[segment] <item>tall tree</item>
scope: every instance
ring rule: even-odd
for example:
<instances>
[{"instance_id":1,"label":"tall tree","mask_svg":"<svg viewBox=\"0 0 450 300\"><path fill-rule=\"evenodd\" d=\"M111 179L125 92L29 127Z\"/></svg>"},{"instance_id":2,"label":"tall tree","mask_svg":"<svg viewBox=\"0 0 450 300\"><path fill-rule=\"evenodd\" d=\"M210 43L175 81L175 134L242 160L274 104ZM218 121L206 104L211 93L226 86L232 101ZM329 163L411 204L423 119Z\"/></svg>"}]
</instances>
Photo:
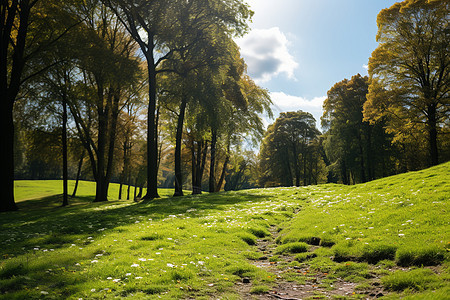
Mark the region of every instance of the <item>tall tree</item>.
<instances>
[{"instance_id":1,"label":"tall tree","mask_svg":"<svg viewBox=\"0 0 450 300\"><path fill-rule=\"evenodd\" d=\"M428 140L429 164L434 165L439 164L439 157L438 136L441 132L445 122L447 122L450 110L449 94L450 84L450 39L448 18L450 10L450 2L443 0L406 0L381 11L377 17L378 29L377 40L379 44L378 48L373 52L369 62L369 72L371 80L367 102L364 109L365 119L374 122L387 117L388 130L396 134L398 138L413 131L418 131L426 135Z\"/></svg>"},{"instance_id":2,"label":"tall tree","mask_svg":"<svg viewBox=\"0 0 450 300\"><path fill-rule=\"evenodd\" d=\"M164 1L160 0L148 1L141 0L137 1L125 0L103 0L108 6L112 8L139 45L147 63L149 90L148 119L148 134L147 138L148 156L148 184L147 195L143 198L150 199L159 197L157 190L158 157L156 113L157 103L157 70L161 63L172 56L179 48L169 48L168 42L172 40L175 34L173 30L177 25L176 11L179 6L189 6L198 5L201 9L197 16L213 12L214 21L218 24L240 33L247 29L246 23L251 14L247 7L239 0L213 1ZM155 56L158 49L164 54ZM218 8L225 8L218 14L216 13Z\"/></svg>"},{"instance_id":3,"label":"tall tree","mask_svg":"<svg viewBox=\"0 0 450 300\"><path fill-rule=\"evenodd\" d=\"M0 211L17 210L14 200L14 130L13 113L14 105L23 85L30 79L50 67L39 62L39 55L50 50L52 45L64 35L67 31L78 23L66 10L71 5L71 1L63 2L59 0L57 4L36 0L17 0L7 1L0 1L0 102L2 107L0 115L0 125L2 129L0 133L1 147L1 160L3 179L0 186Z\"/></svg>"},{"instance_id":4,"label":"tall tree","mask_svg":"<svg viewBox=\"0 0 450 300\"><path fill-rule=\"evenodd\" d=\"M388 135L384 133L382 127L383 123L369 125L369 122L363 121L363 107L367 100L366 95L368 91L368 77L357 74L349 80L345 79L335 84L327 93L327 98L323 104L324 112L321 119L323 128L326 128L324 146L327 157L330 163L330 172L339 176L344 184L350 184L351 180L359 182L365 182L379 176L383 169L382 162L389 153L385 149L386 143L389 144Z\"/></svg>"}]
</instances>

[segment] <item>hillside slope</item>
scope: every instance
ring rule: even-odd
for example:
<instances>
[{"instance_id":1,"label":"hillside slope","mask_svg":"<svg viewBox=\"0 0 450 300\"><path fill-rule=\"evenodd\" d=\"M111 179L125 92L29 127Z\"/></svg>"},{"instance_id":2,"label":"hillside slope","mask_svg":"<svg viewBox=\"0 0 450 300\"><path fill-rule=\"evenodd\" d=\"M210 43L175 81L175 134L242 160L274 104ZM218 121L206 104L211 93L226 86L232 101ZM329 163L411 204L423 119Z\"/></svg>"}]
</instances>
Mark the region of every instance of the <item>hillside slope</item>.
<instances>
[{"instance_id":1,"label":"hillside slope","mask_svg":"<svg viewBox=\"0 0 450 300\"><path fill-rule=\"evenodd\" d=\"M291 298L314 298L354 299L382 297L388 298L409 297L413 299L445 299L449 293L449 232L450 162L430 169L395 176L360 185L348 186L330 184L318 186L263 189L174 198L163 198L149 202L111 201L104 203L88 203L85 198L71 201L78 204L63 208L57 206L58 198L23 201L21 211L0 215L0 299L109 299L118 298L145 299L212 299L261 299L286 298L293 293ZM38 195L43 192L37 182L27 193Z\"/></svg>"}]
</instances>

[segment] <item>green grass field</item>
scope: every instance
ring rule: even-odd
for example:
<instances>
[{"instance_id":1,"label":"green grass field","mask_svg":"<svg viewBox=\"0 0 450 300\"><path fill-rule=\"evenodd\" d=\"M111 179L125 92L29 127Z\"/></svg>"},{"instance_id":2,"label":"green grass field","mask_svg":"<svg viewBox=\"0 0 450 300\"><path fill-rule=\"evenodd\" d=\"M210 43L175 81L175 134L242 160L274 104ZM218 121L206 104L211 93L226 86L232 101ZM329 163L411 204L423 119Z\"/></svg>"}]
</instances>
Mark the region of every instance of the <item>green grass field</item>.
<instances>
[{"instance_id":1,"label":"green grass field","mask_svg":"<svg viewBox=\"0 0 450 300\"><path fill-rule=\"evenodd\" d=\"M320 287L332 292L338 282L345 281L355 284L354 292L345 296L332 296L336 299L366 299L365 291L375 284L383 289L383 299L448 299L450 293L449 250L450 246L449 213L450 185L450 162L426 170L399 175L360 185L348 186L330 184L298 188L276 188L170 198L171 190L160 190L162 198L150 202L110 201L103 203L91 203L95 186L90 182L82 182L77 198L70 199L70 207L61 208L61 181L18 181L15 189L20 211L0 214L0 299L105 299L120 298L143 299L241 299L236 285L245 277L250 278L253 286L251 293L258 295L277 288L278 281L308 283L312 274L322 274ZM275 238L274 255L270 259L282 272L277 276L265 269L255 266L254 261L263 256L255 244ZM117 199L118 186L112 184L109 198ZM319 293L313 299L327 298ZM297 270L309 270L303 273Z\"/></svg>"}]
</instances>

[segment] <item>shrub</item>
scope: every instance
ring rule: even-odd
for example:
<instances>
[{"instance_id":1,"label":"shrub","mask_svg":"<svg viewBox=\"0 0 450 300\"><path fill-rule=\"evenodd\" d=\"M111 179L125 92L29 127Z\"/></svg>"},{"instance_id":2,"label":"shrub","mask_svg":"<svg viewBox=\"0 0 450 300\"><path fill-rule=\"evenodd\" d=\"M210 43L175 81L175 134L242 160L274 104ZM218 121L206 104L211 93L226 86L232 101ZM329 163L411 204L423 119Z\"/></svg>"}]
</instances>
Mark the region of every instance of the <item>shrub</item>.
<instances>
[{"instance_id":1,"label":"shrub","mask_svg":"<svg viewBox=\"0 0 450 300\"><path fill-rule=\"evenodd\" d=\"M444 261L445 257L444 251L435 246L431 247L422 248L416 249L400 249L397 251L396 260L397 264L401 266L428 266L439 265Z\"/></svg>"},{"instance_id":2,"label":"shrub","mask_svg":"<svg viewBox=\"0 0 450 300\"><path fill-rule=\"evenodd\" d=\"M294 243L289 243L281 245L276 248L275 252L280 254L285 253L298 253L307 252L308 248L308 246L306 243L300 242L296 242Z\"/></svg>"},{"instance_id":3,"label":"shrub","mask_svg":"<svg viewBox=\"0 0 450 300\"><path fill-rule=\"evenodd\" d=\"M437 276L431 270L427 269L416 269L408 272L398 271L391 275L386 276L381 279L384 286L388 289L394 291L402 291L406 289L424 290L432 285L438 281Z\"/></svg>"}]
</instances>

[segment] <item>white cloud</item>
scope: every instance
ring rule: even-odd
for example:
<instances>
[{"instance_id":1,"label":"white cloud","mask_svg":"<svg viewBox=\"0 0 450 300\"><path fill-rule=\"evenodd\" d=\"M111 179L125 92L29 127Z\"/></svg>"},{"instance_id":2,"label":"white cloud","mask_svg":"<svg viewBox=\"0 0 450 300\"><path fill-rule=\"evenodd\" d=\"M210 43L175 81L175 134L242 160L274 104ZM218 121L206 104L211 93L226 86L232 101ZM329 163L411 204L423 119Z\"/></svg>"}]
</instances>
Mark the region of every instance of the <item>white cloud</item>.
<instances>
[{"instance_id":1,"label":"white cloud","mask_svg":"<svg viewBox=\"0 0 450 300\"><path fill-rule=\"evenodd\" d=\"M248 66L248 72L257 83L267 82L277 75L284 74L290 79L294 79L294 71L298 66L298 64L288 50L289 42L285 34L277 27L275 27L268 29L253 29L248 35L236 41L241 49L241 53L245 60Z\"/></svg>"},{"instance_id":2,"label":"white cloud","mask_svg":"<svg viewBox=\"0 0 450 300\"><path fill-rule=\"evenodd\" d=\"M295 111L301 110L312 114L316 120L316 125L319 130L320 128L320 118L323 112L322 106L326 96L319 97L315 97L311 99L306 98L297 96L289 95L283 92L271 92L270 95L273 103L273 107L272 107L275 117L278 117L278 114L282 112ZM265 118L264 123L266 125L274 122L274 120L269 120Z\"/></svg>"}]
</instances>

